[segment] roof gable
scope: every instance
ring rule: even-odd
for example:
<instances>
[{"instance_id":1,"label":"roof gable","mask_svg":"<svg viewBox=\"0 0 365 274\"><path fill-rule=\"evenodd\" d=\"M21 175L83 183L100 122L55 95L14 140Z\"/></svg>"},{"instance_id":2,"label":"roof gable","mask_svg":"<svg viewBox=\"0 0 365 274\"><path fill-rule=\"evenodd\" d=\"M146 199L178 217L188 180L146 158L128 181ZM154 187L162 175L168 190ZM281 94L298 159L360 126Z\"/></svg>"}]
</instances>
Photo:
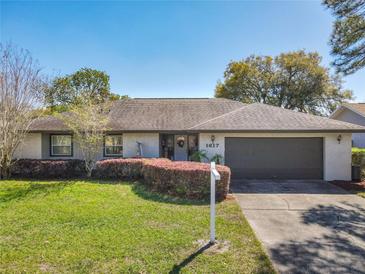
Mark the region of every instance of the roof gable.
<instances>
[{"instance_id":1,"label":"roof gable","mask_svg":"<svg viewBox=\"0 0 365 274\"><path fill-rule=\"evenodd\" d=\"M337 109L330 115L330 118L335 119L336 119L337 116L345 110L348 110L353 112L365 118L365 103L345 103L342 105Z\"/></svg>"},{"instance_id":2,"label":"roof gable","mask_svg":"<svg viewBox=\"0 0 365 274\"><path fill-rule=\"evenodd\" d=\"M355 111L359 114L360 114L365 117L365 103L346 103L345 106L350 109Z\"/></svg>"}]
</instances>

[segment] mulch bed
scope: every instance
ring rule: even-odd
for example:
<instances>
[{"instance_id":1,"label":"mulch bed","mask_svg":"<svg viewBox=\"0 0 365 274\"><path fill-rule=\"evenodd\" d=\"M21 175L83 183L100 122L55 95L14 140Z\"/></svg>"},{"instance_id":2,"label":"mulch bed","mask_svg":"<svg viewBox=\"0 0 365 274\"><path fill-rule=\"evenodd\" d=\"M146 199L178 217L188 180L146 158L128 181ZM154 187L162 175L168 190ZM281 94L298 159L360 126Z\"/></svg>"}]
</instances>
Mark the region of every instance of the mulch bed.
<instances>
[{"instance_id":1,"label":"mulch bed","mask_svg":"<svg viewBox=\"0 0 365 274\"><path fill-rule=\"evenodd\" d=\"M353 182L345 181L331 181L331 183L344 189L348 191L356 191L354 192L361 191L365 191L365 181L359 182L351 181Z\"/></svg>"}]
</instances>

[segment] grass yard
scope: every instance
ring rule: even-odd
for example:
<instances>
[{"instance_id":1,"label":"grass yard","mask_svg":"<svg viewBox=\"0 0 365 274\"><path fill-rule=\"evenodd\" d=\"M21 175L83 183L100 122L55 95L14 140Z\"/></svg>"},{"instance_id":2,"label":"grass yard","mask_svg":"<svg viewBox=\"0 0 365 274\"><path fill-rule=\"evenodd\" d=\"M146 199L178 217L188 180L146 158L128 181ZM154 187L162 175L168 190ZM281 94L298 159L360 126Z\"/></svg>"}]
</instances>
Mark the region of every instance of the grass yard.
<instances>
[{"instance_id":1,"label":"grass yard","mask_svg":"<svg viewBox=\"0 0 365 274\"><path fill-rule=\"evenodd\" d=\"M144 273L269 273L274 272L269 260L234 200L227 200L217 205L217 238L225 243L215 248L209 248L200 253L201 241L209 238L209 206L205 204L195 204L180 200L175 200L149 193L141 186L124 183L100 183L93 181L56 181L48 182L16 181L0 181L0 273L17 272L70 272L85 273L95 272L109 273L121 272Z\"/></svg>"}]
</instances>

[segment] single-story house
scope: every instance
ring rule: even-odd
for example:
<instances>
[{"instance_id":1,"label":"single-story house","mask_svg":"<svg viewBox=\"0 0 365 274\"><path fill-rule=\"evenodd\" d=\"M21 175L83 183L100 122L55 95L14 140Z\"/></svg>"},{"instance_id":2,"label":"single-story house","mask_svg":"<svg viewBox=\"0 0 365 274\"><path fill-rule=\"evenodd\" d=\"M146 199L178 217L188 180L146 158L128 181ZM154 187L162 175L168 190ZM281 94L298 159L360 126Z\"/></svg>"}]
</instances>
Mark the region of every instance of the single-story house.
<instances>
[{"instance_id":1,"label":"single-story house","mask_svg":"<svg viewBox=\"0 0 365 274\"><path fill-rule=\"evenodd\" d=\"M365 127L353 124L258 103L246 104L226 99L201 98L191 99L128 99L115 102L110 112L110 131L106 133L104 147L100 149L100 158L131 157L166 157L174 160L187 161L196 150L205 150L209 158L219 153L223 158L223 163L231 168L233 178L280 179L312 179L335 180L351 180L351 134L357 132L365 132ZM72 134L58 118L49 116L38 119L33 122L26 140L16 154L16 158L51 159L62 159L81 158L77 144L73 142Z\"/></svg>"},{"instance_id":2,"label":"single-story house","mask_svg":"<svg viewBox=\"0 0 365 274\"><path fill-rule=\"evenodd\" d=\"M363 126L365 126L365 103L348 103L341 105L338 109L331 114L330 118ZM352 138L353 145L354 147L365 148L365 133L353 133Z\"/></svg>"}]
</instances>

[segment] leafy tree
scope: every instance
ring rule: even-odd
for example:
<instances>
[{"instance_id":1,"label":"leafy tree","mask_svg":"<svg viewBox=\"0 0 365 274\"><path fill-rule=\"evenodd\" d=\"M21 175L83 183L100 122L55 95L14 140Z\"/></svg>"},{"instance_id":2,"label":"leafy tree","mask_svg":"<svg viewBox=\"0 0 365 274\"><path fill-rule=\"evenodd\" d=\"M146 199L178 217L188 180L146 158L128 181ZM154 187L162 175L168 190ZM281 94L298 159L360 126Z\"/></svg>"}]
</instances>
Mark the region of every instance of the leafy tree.
<instances>
[{"instance_id":1,"label":"leafy tree","mask_svg":"<svg viewBox=\"0 0 365 274\"><path fill-rule=\"evenodd\" d=\"M215 96L232 99L246 103L260 102L298 111L320 115L327 115L333 111L336 107L344 101L352 98L352 92L347 90L342 90L342 82L339 75L331 76L327 68L320 65L321 57L316 53L307 53L303 50L294 52L284 53L276 57L264 56L252 56L240 61L233 61L229 63L224 73L224 81L217 84L215 91Z\"/></svg>"},{"instance_id":2,"label":"leafy tree","mask_svg":"<svg viewBox=\"0 0 365 274\"><path fill-rule=\"evenodd\" d=\"M365 0L324 0L323 4L327 6L332 12L336 19L333 25L333 30L331 35L330 44L332 48L331 52L336 58L333 63L337 69L338 72L342 72L345 74L351 74L365 66Z\"/></svg>"},{"instance_id":3,"label":"leafy tree","mask_svg":"<svg viewBox=\"0 0 365 274\"><path fill-rule=\"evenodd\" d=\"M108 102L102 103L96 103L88 98L84 98L80 104L75 104L71 105L67 113L56 114L57 117L62 120L67 127L73 132L73 137L75 141L79 146L85 165L88 177L91 177L92 172L96 165L98 155L102 152L100 150L103 146L104 136L109 120L108 116L109 110Z\"/></svg>"},{"instance_id":4,"label":"leafy tree","mask_svg":"<svg viewBox=\"0 0 365 274\"><path fill-rule=\"evenodd\" d=\"M66 111L70 105L83 102L83 98L89 99L96 103L101 103L107 100L117 100L125 97L110 92L109 76L104 72L88 68L83 68L78 71L70 75L67 75L63 77L58 77L53 80L50 88L46 90L45 99L46 103L53 111L58 112Z\"/></svg>"}]
</instances>

